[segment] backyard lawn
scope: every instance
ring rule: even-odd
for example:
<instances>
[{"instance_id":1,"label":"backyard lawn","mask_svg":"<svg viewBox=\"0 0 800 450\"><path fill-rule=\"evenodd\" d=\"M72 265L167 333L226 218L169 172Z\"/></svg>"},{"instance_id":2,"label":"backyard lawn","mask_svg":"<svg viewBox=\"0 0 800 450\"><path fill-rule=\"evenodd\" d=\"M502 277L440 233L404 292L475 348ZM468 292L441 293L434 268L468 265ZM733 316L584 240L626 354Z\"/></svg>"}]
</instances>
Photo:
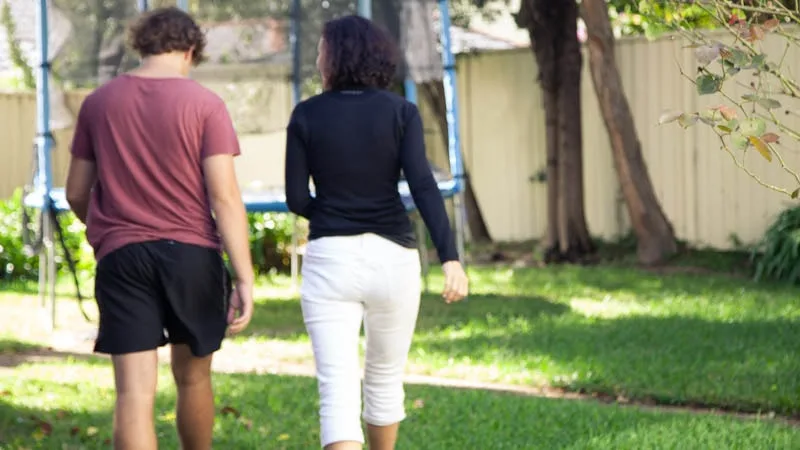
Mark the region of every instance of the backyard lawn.
<instances>
[{"instance_id":1,"label":"backyard lawn","mask_svg":"<svg viewBox=\"0 0 800 450\"><path fill-rule=\"evenodd\" d=\"M398 449L655 449L678 448L783 449L800 448L800 360L796 351L800 336L800 305L795 288L754 283L745 278L699 270L674 270L658 274L622 266L539 268L472 268L473 294L464 304L445 305L433 294L424 299L409 369L414 374L531 388L544 388L593 394L605 401L701 406L757 413L756 419L625 406L594 401L542 398L481 390L412 385L408 388L409 417ZM111 401L110 368L106 359L77 354L42 357L38 346L47 346L31 308L36 299L28 294L10 290L0 294L0 317L5 341L0 341L0 381L0 448L102 448L109 435ZM256 318L245 334L228 341L217 359L241 361L237 368L222 368L215 380L219 411L216 448L312 449L317 443L316 392L313 377L253 373L260 362L285 363L314 370L298 304L284 278L259 288ZM164 370L158 420L164 448L176 448L170 407L175 395ZM87 329L73 301L64 298L58 306L62 327ZM434 273L431 288L438 289L442 278ZM774 420L774 414L791 420Z\"/></svg>"}]
</instances>

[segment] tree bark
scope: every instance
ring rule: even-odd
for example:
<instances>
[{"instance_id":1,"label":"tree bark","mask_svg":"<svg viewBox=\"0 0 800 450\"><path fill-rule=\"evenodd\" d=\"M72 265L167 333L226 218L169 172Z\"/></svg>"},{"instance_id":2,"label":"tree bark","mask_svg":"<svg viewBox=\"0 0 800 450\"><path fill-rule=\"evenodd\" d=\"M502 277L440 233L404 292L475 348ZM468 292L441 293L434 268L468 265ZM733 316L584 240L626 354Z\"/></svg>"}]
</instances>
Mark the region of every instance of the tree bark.
<instances>
[{"instance_id":1,"label":"tree bark","mask_svg":"<svg viewBox=\"0 0 800 450\"><path fill-rule=\"evenodd\" d=\"M538 78L543 94L546 129L547 181L547 231L543 246L545 262L578 261L595 250L586 224L583 191L580 84L582 57L577 36L577 7L573 0L524 0L517 16L518 25L528 29L538 69Z\"/></svg>"},{"instance_id":2,"label":"tree bark","mask_svg":"<svg viewBox=\"0 0 800 450\"><path fill-rule=\"evenodd\" d=\"M630 108L622 86L622 81L615 61L614 39L608 15L606 2L602 0L582 0L582 15L587 27L590 65L593 82L610 140L616 169L634 232L637 238L637 251L640 264L651 265L662 263L678 251L673 229L662 209L651 182Z\"/></svg>"},{"instance_id":3,"label":"tree bark","mask_svg":"<svg viewBox=\"0 0 800 450\"><path fill-rule=\"evenodd\" d=\"M583 63L581 49L577 34L578 6L574 0L557 0L562 9L561 22L557 29L559 33L557 41L562 45L556 55L556 62L559 82L558 91L559 106L558 111L559 145L561 152L559 160L559 179L561 196L560 211L561 216L559 234L562 253L568 261L576 261L586 254L592 253L595 249L589 233L585 218L582 156L581 81Z\"/></svg>"},{"instance_id":4,"label":"tree bark","mask_svg":"<svg viewBox=\"0 0 800 450\"><path fill-rule=\"evenodd\" d=\"M464 204L466 212L467 224L472 242L491 242L491 237L476 198L469 175L469 171L465 163L464 168ZM422 91L423 95L432 109L437 121L443 141L445 152L447 155L448 143L448 126L446 118L446 103L444 93L444 87L442 81L431 81L422 84Z\"/></svg>"}]
</instances>

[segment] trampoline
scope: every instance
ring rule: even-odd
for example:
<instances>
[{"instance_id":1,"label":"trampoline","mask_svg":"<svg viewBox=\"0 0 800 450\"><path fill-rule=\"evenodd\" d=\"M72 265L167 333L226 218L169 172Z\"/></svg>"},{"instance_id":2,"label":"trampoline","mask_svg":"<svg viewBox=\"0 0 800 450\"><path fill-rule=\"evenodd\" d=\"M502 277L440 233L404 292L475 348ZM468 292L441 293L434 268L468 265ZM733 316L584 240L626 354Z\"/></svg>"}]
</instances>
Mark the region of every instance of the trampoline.
<instances>
[{"instance_id":1,"label":"trampoline","mask_svg":"<svg viewBox=\"0 0 800 450\"><path fill-rule=\"evenodd\" d=\"M323 22L338 15L356 13L374 20L387 28L399 42L404 59L400 72L405 97L412 102L417 103L416 83L434 80L443 80L447 115L449 174L439 170L433 170L440 192L445 199L452 199L454 207L454 224L458 249L463 261L464 249L463 166L459 135L458 106L455 82L455 60L451 48L448 0L360 0L354 5L351 1L338 0L322 3L327 5L325 14L310 14L302 0L292 0L289 16L289 38L291 61L292 104L296 104L302 99L303 84L314 69L315 53L301 51L303 39L317 39ZM27 208L41 211L41 244L37 248L39 252L39 295L42 306L50 305L50 328L56 328L55 283L56 279L55 242L58 214L70 210L63 188L53 186L51 153L54 146L50 121L50 63L52 56L48 48L48 0L39 0L37 12L37 50L40 60L36 73L37 101L37 136L34 144L36 165L33 181L23 201ZM243 189L242 194L247 211L251 213L289 213L282 187L255 191ZM425 227L416 210L408 184L402 180L397 187L407 211L413 216L418 239L426 291L429 265ZM292 245L291 270L293 285L297 288L299 267L297 226L295 222ZM136 0L136 11L146 11L151 6L147 0ZM177 6L188 10L188 0L178 0ZM434 34L433 18L438 14L438 33ZM308 8L322 8L319 3L312 3Z\"/></svg>"}]
</instances>

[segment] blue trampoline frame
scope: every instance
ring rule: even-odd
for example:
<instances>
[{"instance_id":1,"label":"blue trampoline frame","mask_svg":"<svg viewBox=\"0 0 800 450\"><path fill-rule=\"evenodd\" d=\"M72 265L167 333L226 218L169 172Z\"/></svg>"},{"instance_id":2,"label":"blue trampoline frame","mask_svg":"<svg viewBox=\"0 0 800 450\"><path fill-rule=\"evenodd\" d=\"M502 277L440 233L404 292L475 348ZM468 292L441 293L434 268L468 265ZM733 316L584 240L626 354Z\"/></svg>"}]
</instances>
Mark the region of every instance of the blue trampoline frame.
<instances>
[{"instance_id":1,"label":"blue trampoline frame","mask_svg":"<svg viewBox=\"0 0 800 450\"><path fill-rule=\"evenodd\" d=\"M50 218L51 211L64 212L70 209L63 188L54 188L52 184L52 152L54 145L50 123L50 119L48 25L47 0L39 0L37 11L37 46L40 62L36 72L37 132L35 141L37 168L33 181L34 189L24 200L25 206L40 209L43 215L43 245L39 257L39 294L42 307L47 305L49 296L51 330L56 328L55 286L56 276L54 236L54 225ZM446 105L446 116L448 128L448 155L452 178L445 180L437 180L443 198L452 198L454 203L457 247L463 263L465 211L463 206L464 168L461 149L455 67L455 58L451 50L450 19L448 0L437 0L441 20L440 37L442 44L443 79ZM300 47L299 42L301 5L300 0L293 0L291 16L290 44L293 57L292 79L293 101L295 105L301 101ZM289 213L284 194L243 192L243 199L248 212L265 212ZM416 217L417 229L425 278L425 289L427 289L428 262L424 224ZM294 226L291 268L293 283L296 288L298 276L297 230ZM408 212L412 212L416 209L405 181L401 181L398 188ZM411 79L406 79L404 83L406 99L417 104L416 83ZM372 0L358 0L358 14L371 19ZM149 10L149 0L136 0L140 11ZM188 10L188 0L177 0L177 7Z\"/></svg>"}]
</instances>

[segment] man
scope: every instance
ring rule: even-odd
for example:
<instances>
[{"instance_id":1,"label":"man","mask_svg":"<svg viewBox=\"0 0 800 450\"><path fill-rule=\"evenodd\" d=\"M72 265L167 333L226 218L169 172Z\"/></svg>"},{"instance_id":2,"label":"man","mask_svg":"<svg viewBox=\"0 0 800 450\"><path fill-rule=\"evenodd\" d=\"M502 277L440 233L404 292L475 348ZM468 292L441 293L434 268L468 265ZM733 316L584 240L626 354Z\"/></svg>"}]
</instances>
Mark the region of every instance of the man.
<instances>
[{"instance_id":1,"label":"man","mask_svg":"<svg viewBox=\"0 0 800 450\"><path fill-rule=\"evenodd\" d=\"M66 194L73 211L87 226L87 236L98 260L95 291L101 319L94 351L112 355L116 392L114 419L114 449L156 450L157 446L153 417L157 375L157 347L171 343L172 369L178 390L177 425L183 450L207 450L211 448L214 408L210 372L212 354L219 349L226 332L238 333L248 325L253 311L252 293L254 277L249 249L247 220L234 170L233 158L240 153L237 137L225 105L219 97L187 77L191 66L201 63L206 37L190 15L176 8L164 8L145 15L130 30L131 45L142 57L142 66L107 83L88 96L81 107L75 129ZM223 243L235 274L235 290L221 255Z\"/></svg>"}]
</instances>

